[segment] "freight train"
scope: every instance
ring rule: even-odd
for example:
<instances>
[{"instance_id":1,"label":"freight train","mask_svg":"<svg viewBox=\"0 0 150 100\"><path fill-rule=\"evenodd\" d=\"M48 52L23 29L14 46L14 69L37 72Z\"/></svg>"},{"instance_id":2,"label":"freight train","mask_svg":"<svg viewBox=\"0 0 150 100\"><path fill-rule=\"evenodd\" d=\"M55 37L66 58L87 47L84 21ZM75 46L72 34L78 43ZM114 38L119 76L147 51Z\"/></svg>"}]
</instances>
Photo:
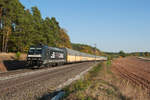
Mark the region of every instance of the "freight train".
<instances>
[{"instance_id":1,"label":"freight train","mask_svg":"<svg viewBox=\"0 0 150 100\"><path fill-rule=\"evenodd\" d=\"M66 48L60 48L44 46L31 46L29 49L27 56L27 59L28 65L33 67L34 66L40 67L41 66L53 66L65 64L70 63L82 62L89 61L96 61L107 60L107 57L101 56L97 56L85 53L84 53L74 50Z\"/></svg>"}]
</instances>

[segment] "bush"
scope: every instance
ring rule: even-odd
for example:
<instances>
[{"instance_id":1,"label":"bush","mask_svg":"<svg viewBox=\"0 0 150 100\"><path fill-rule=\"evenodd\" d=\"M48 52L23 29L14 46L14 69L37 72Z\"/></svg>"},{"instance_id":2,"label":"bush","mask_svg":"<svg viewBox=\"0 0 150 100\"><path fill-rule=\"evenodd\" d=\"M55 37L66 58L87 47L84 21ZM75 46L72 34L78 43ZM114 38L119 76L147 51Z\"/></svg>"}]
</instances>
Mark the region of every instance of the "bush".
<instances>
[{"instance_id":1,"label":"bush","mask_svg":"<svg viewBox=\"0 0 150 100\"><path fill-rule=\"evenodd\" d=\"M21 55L20 51L19 53L18 51L16 54L16 60L19 60Z\"/></svg>"},{"instance_id":2,"label":"bush","mask_svg":"<svg viewBox=\"0 0 150 100\"><path fill-rule=\"evenodd\" d=\"M126 53L124 51L120 51L119 54L121 57L126 57Z\"/></svg>"}]
</instances>

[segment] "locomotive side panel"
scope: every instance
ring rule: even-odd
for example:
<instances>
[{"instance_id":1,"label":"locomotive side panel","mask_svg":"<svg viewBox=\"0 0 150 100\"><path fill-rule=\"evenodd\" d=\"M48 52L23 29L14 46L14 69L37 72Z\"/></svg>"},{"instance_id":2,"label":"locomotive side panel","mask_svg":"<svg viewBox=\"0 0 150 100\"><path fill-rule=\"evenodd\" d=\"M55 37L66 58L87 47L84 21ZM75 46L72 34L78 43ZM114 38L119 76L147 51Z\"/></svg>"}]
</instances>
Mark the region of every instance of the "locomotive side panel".
<instances>
[{"instance_id":1,"label":"locomotive side panel","mask_svg":"<svg viewBox=\"0 0 150 100\"><path fill-rule=\"evenodd\" d=\"M51 64L57 64L66 63L66 54L64 50L62 49L52 47L48 47L46 51L45 49L46 53L45 54L46 56L45 57L44 64L50 63Z\"/></svg>"}]
</instances>

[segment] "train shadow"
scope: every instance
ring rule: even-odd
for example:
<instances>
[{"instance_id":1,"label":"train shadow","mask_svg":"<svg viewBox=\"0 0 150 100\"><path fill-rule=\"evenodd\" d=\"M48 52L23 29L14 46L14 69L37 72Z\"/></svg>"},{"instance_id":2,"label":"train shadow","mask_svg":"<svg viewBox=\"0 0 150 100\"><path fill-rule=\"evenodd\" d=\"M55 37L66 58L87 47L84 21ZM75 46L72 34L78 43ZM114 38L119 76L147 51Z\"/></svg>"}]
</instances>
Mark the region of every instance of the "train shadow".
<instances>
[{"instance_id":1,"label":"train shadow","mask_svg":"<svg viewBox=\"0 0 150 100\"><path fill-rule=\"evenodd\" d=\"M26 61L22 60L4 60L3 63L5 67L7 70L8 71L20 69L27 69L28 67L27 68L26 64L27 66Z\"/></svg>"}]
</instances>

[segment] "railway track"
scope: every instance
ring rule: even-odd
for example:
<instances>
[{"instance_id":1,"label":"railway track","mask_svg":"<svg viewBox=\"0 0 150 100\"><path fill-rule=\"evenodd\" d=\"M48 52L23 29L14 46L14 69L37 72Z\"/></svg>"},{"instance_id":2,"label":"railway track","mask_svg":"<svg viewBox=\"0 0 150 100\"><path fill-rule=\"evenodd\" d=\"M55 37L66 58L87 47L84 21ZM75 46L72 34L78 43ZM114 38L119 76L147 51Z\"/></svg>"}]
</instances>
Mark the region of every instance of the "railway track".
<instances>
[{"instance_id":1,"label":"railway track","mask_svg":"<svg viewBox=\"0 0 150 100\"><path fill-rule=\"evenodd\" d=\"M43 69L39 70L33 72L35 73L24 75L26 76L20 76L6 79L0 80L0 100L2 99L6 99L9 100L9 99L13 100L12 98L20 96L20 97L24 97L25 99L29 99L27 91L28 93L31 89L32 90L34 95L34 93L38 94L39 91L48 91L47 87L51 86L49 87L53 88L57 86L61 83L64 82L70 78L75 77L73 76L77 75L83 71L90 67L95 63L92 62L83 62L85 63L72 64L58 67L54 68L47 69ZM0 79L2 78L4 77L0 77ZM18 75L20 74L15 74ZM3 76L6 77L8 76ZM29 73L31 73L30 71ZM35 89L35 93L34 91Z\"/></svg>"},{"instance_id":2,"label":"railway track","mask_svg":"<svg viewBox=\"0 0 150 100\"><path fill-rule=\"evenodd\" d=\"M47 67L43 67L39 69L35 68L31 68L23 69L15 70L6 72L0 73L0 80L5 80L13 78L15 78L28 75L36 73L39 73L45 71L53 70L57 69L61 69L64 68L62 67L67 65L60 65L58 65L60 66L51 67L53 66Z\"/></svg>"}]
</instances>

